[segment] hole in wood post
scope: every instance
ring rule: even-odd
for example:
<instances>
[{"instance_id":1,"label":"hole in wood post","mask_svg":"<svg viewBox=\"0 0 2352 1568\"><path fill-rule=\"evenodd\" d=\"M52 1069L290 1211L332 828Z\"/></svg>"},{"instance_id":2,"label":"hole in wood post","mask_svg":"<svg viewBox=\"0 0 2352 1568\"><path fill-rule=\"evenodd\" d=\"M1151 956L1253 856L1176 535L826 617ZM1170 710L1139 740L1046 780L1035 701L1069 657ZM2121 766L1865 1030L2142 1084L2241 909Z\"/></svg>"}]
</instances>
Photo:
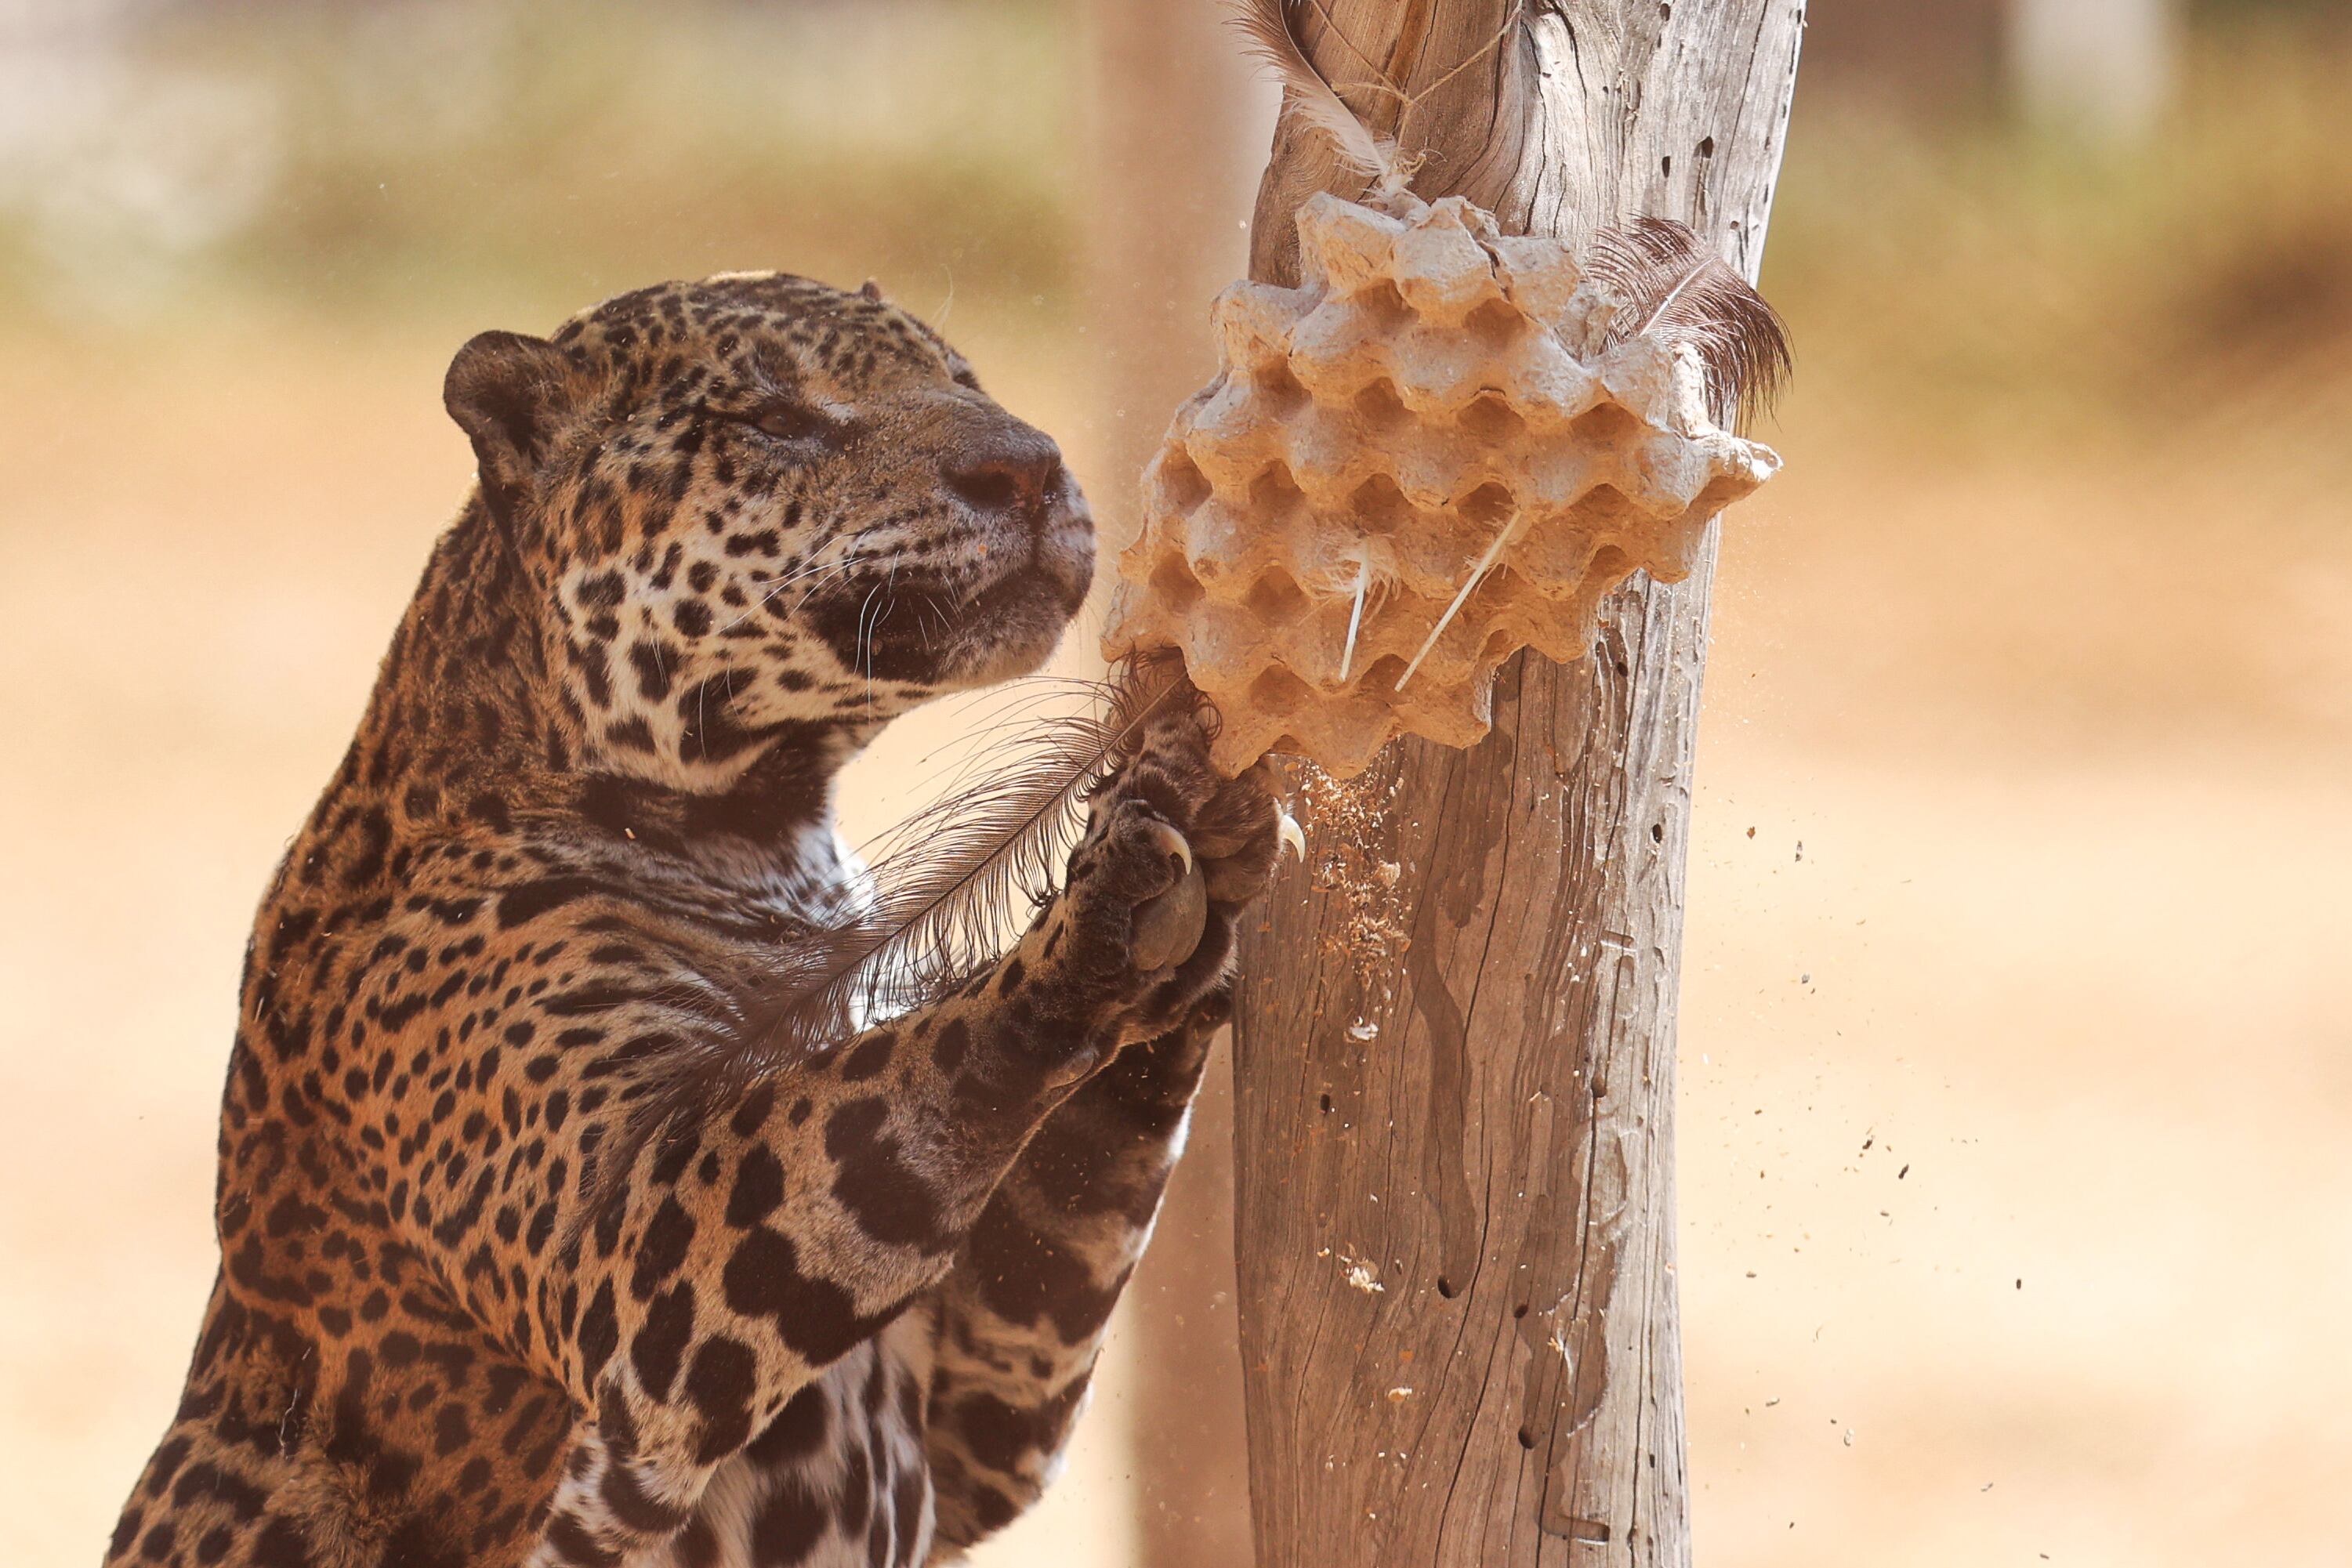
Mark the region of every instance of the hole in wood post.
<instances>
[{"instance_id":1,"label":"hole in wood post","mask_svg":"<svg viewBox=\"0 0 2352 1568\"><path fill-rule=\"evenodd\" d=\"M1331 1113L1335 1108L1333 1100L1328 1093L1325 1093L1320 1096L1319 1103L1321 1111L1325 1113Z\"/></svg>"},{"instance_id":2,"label":"hole in wood post","mask_svg":"<svg viewBox=\"0 0 2352 1568\"><path fill-rule=\"evenodd\" d=\"M1436 1287L1442 1298L1451 1300L1455 1296L1456 1291L1450 1280L1445 1275L1439 1275L1436 1283Z\"/></svg>"},{"instance_id":3,"label":"hole in wood post","mask_svg":"<svg viewBox=\"0 0 2352 1568\"><path fill-rule=\"evenodd\" d=\"M1518 1304L1514 1308L1513 1314L1514 1319L1524 1319L1528 1312L1528 1305L1523 1302Z\"/></svg>"},{"instance_id":4,"label":"hole in wood post","mask_svg":"<svg viewBox=\"0 0 2352 1568\"><path fill-rule=\"evenodd\" d=\"M1654 842L1663 842L1664 831L1662 823L1653 823L1650 831L1650 835Z\"/></svg>"},{"instance_id":5,"label":"hole in wood post","mask_svg":"<svg viewBox=\"0 0 2352 1568\"><path fill-rule=\"evenodd\" d=\"M1700 158L1712 158L1716 150L1716 141L1711 135L1703 139L1698 144L1696 151Z\"/></svg>"},{"instance_id":6,"label":"hole in wood post","mask_svg":"<svg viewBox=\"0 0 2352 1568\"><path fill-rule=\"evenodd\" d=\"M1522 1426L1517 1431L1517 1439L1523 1449L1532 1449L1536 1443L1535 1436L1529 1427Z\"/></svg>"}]
</instances>

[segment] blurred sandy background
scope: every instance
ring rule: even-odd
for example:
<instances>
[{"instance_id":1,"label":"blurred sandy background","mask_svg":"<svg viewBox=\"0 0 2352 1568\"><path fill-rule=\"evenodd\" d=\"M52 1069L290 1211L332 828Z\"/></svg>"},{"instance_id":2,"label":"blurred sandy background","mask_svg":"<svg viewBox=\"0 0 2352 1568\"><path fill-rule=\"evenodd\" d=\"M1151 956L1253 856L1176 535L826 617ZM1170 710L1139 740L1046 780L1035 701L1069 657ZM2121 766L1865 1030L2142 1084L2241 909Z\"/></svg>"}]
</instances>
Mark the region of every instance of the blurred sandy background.
<instances>
[{"instance_id":1,"label":"blurred sandy background","mask_svg":"<svg viewBox=\"0 0 2352 1568\"><path fill-rule=\"evenodd\" d=\"M1727 524L1701 765L1682 1039L1682 1277L1699 1551L1716 1564L2341 1564L2352 1540L2352 37L2339 5L2191 7L2116 80L1985 0L1818 0L1765 283L1795 328L1801 373L1769 438L1790 471ZM1087 293L1096 32L1073 1L672 6L15 0L0 15L0 1495L13 1563L90 1564L173 1401L209 1279L212 1126L249 907L352 727L383 641L470 465L436 392L454 346L489 325L544 329L576 307L650 278L774 264L853 284L869 274L959 340L1003 402L1062 435L1099 497L1117 488L1105 455L1163 416L1104 394L1104 297ZM989 1562L1133 1563L1160 1454L1117 1364L1070 1478ZM869 832L917 799L949 714L872 758L848 804Z\"/></svg>"}]
</instances>

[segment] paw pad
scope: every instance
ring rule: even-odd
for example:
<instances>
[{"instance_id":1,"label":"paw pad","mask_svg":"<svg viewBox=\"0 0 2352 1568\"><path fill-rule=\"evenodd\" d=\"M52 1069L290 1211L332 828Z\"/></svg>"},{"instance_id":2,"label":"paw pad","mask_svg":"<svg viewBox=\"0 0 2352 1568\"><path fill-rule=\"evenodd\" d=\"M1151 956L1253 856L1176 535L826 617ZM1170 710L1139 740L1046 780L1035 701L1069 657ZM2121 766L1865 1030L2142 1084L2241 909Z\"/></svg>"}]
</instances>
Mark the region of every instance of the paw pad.
<instances>
[{"instance_id":1,"label":"paw pad","mask_svg":"<svg viewBox=\"0 0 2352 1568\"><path fill-rule=\"evenodd\" d=\"M1133 951L1136 967L1148 974L1168 969L1190 958L1198 947L1206 927L1209 902L1206 879L1199 865L1193 862L1187 848L1183 868L1173 886L1138 905L1132 916Z\"/></svg>"}]
</instances>

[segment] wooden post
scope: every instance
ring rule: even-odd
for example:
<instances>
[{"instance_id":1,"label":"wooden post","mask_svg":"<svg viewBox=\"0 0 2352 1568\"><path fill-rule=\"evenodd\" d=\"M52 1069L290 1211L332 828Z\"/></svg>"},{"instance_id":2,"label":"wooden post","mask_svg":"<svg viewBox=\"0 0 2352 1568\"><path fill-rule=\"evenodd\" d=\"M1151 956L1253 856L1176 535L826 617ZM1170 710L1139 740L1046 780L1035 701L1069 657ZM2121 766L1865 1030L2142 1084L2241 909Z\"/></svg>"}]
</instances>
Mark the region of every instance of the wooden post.
<instances>
[{"instance_id":1,"label":"wooden post","mask_svg":"<svg viewBox=\"0 0 2352 1568\"><path fill-rule=\"evenodd\" d=\"M1464 753L1407 737L1355 782L1302 781L1309 862L1286 869L1241 956L1236 1029L1237 1255L1255 1544L1260 1568L1688 1563L1689 1554L1673 1236L1673 1065L1686 834L1713 540L1700 570L1679 586L1636 580L1606 604L1590 657L1564 666L1525 655L1503 668L1488 740ZM1416 192L1468 194L1517 229L1578 238L1642 213L1683 219L1753 277L1760 256L1794 82L1803 0L1323 0L1297 8L1311 57L1372 125L1423 159ZM1314 131L1286 113L1259 194L1252 273L1292 282L1295 207L1317 189L1348 189ZM1360 87L1377 75L1418 101Z\"/></svg>"}]
</instances>

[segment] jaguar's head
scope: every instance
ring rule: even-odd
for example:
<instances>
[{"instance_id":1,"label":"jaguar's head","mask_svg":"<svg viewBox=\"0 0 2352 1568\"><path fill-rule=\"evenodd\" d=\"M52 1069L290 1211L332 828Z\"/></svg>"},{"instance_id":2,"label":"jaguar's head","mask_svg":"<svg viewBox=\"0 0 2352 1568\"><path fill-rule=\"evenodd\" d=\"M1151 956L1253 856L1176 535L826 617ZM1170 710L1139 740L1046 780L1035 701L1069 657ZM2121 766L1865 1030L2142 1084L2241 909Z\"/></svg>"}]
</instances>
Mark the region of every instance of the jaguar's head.
<instances>
[{"instance_id":1,"label":"jaguar's head","mask_svg":"<svg viewBox=\"0 0 2352 1568\"><path fill-rule=\"evenodd\" d=\"M785 274L740 274L635 290L576 317L548 340L495 331L468 341L448 370L445 402L474 445L487 523L511 543L529 589L551 617L550 657L584 742L611 764L663 782L723 786L772 737L821 724L861 735L927 697L1024 674L1045 661L1088 591L1095 556L1091 518L1054 442L992 401L962 358L923 323L867 288L854 294Z\"/></svg>"}]
</instances>

